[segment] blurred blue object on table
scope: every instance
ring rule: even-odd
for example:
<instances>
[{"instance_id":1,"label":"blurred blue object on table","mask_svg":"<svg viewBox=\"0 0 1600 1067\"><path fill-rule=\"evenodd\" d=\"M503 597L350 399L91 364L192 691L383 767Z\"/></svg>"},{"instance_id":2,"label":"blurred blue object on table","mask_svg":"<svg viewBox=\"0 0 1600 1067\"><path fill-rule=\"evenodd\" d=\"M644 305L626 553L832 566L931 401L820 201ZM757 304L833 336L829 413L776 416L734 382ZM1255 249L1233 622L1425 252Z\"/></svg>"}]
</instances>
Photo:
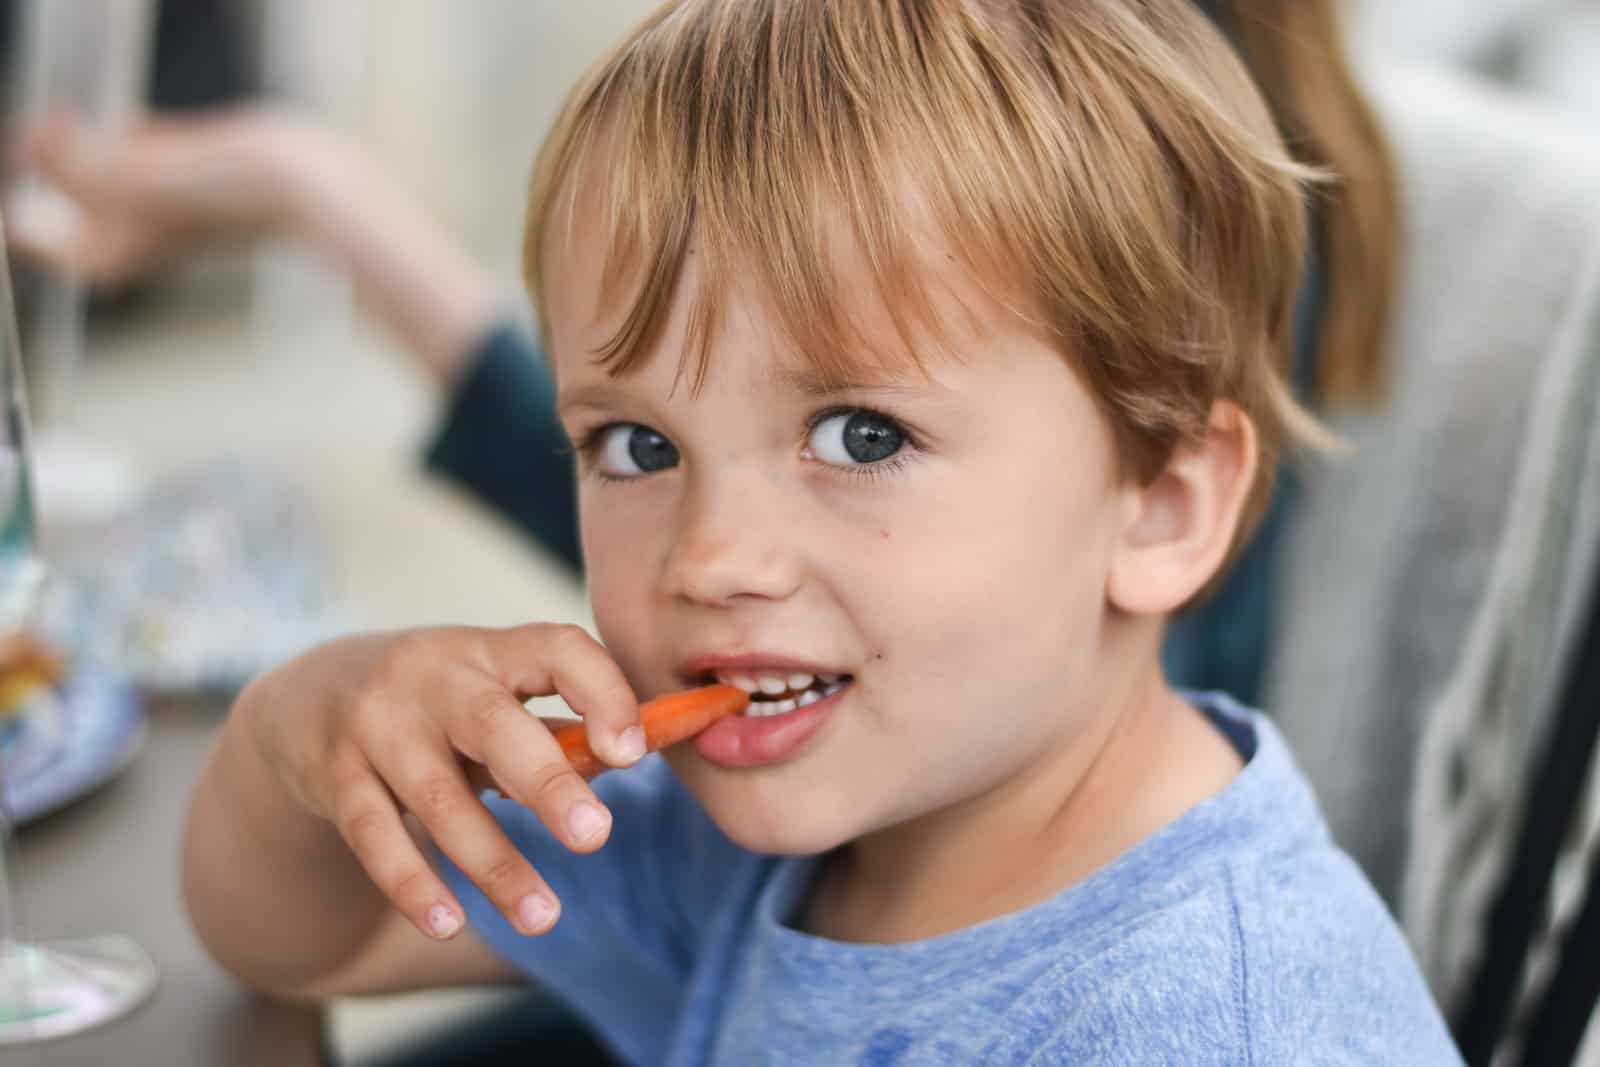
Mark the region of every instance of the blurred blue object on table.
<instances>
[{"instance_id":1,"label":"blurred blue object on table","mask_svg":"<svg viewBox=\"0 0 1600 1067\"><path fill-rule=\"evenodd\" d=\"M0 737L0 756L5 762L5 811L13 823L22 824L54 811L110 780L132 760L144 738L145 722L142 699L126 680L90 666L69 672L56 683L36 689L6 722Z\"/></svg>"},{"instance_id":2,"label":"blurred blue object on table","mask_svg":"<svg viewBox=\"0 0 1600 1067\"><path fill-rule=\"evenodd\" d=\"M292 488L269 473L238 461L223 461L157 486L100 521L60 524L51 529L52 570L30 630L67 663L60 677L3 700L10 705L0 716L0 758L5 759L5 810L21 824L56 810L110 780L135 756L145 732L144 695L230 695L259 672L343 630L328 593L325 555L308 510Z\"/></svg>"},{"instance_id":3,"label":"blurred blue object on table","mask_svg":"<svg viewBox=\"0 0 1600 1067\"><path fill-rule=\"evenodd\" d=\"M307 506L289 485L270 473L240 461L223 461L156 487L118 517L50 537L54 570L38 611L34 631L77 661L129 679L140 689L152 693L234 693L256 674L344 630L328 592L326 556Z\"/></svg>"}]
</instances>

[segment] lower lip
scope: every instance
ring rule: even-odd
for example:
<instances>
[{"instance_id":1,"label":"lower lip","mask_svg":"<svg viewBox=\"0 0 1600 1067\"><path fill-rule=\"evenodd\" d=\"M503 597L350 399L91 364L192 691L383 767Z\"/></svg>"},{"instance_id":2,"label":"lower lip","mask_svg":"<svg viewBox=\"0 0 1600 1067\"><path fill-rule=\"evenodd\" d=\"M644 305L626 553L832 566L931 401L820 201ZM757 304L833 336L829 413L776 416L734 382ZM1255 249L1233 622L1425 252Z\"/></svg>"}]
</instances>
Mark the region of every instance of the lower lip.
<instances>
[{"instance_id":1,"label":"lower lip","mask_svg":"<svg viewBox=\"0 0 1600 1067\"><path fill-rule=\"evenodd\" d=\"M834 693L808 705L789 712L769 716L753 717L741 714L723 717L693 739L695 751L707 761L720 767L733 769L766 766L787 760L797 754L817 732L852 687L847 684Z\"/></svg>"}]
</instances>

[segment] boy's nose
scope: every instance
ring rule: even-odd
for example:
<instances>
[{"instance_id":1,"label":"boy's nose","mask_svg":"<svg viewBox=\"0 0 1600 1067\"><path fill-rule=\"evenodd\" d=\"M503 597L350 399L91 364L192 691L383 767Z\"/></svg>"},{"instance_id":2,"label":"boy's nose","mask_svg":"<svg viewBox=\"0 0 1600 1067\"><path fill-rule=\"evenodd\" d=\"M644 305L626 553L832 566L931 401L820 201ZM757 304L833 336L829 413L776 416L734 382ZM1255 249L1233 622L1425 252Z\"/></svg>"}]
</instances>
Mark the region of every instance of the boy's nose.
<instances>
[{"instance_id":1,"label":"boy's nose","mask_svg":"<svg viewBox=\"0 0 1600 1067\"><path fill-rule=\"evenodd\" d=\"M740 598L783 599L794 592L799 582L800 569L796 555L783 536L783 524L775 519L776 509L763 507L751 494L724 491L714 496L700 493L700 499L688 501L664 573L668 594L708 605L725 605Z\"/></svg>"}]
</instances>

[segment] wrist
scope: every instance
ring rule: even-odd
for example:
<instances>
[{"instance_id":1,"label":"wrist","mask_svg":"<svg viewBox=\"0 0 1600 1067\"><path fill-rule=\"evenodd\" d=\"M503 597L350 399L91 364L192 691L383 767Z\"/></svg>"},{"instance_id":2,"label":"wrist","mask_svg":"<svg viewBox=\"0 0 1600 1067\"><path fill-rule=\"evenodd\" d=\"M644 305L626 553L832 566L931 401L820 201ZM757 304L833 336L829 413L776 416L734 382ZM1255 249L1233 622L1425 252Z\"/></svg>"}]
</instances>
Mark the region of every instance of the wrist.
<instances>
[{"instance_id":1,"label":"wrist","mask_svg":"<svg viewBox=\"0 0 1600 1067\"><path fill-rule=\"evenodd\" d=\"M304 847L307 840L324 838L332 829L317 811L311 797L299 795L288 769L292 757L283 742L291 740L298 727L284 720L273 697L277 670L252 681L238 697L223 729L209 775L220 807L252 834Z\"/></svg>"},{"instance_id":2,"label":"wrist","mask_svg":"<svg viewBox=\"0 0 1600 1067\"><path fill-rule=\"evenodd\" d=\"M251 141L251 148L258 154L257 169L267 180L265 228L294 237L339 258L342 209L361 184L359 159L337 139L304 121L287 116L266 118L264 135Z\"/></svg>"}]
</instances>

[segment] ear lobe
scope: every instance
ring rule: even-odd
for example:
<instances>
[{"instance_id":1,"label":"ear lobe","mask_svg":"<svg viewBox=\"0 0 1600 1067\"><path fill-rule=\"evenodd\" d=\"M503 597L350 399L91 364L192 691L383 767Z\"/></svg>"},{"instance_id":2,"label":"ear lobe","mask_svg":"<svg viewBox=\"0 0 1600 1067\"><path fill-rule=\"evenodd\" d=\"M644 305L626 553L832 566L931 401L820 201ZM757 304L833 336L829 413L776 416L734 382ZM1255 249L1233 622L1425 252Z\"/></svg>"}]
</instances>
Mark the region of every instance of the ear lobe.
<instances>
[{"instance_id":1,"label":"ear lobe","mask_svg":"<svg viewBox=\"0 0 1600 1067\"><path fill-rule=\"evenodd\" d=\"M1113 555L1106 591L1111 604L1127 613L1141 615L1168 614L1181 607L1205 586L1226 559L1257 469L1258 445L1254 426L1236 404L1220 400L1213 406L1204 440L1177 448L1167 465L1149 484L1135 488L1132 514Z\"/></svg>"}]
</instances>

